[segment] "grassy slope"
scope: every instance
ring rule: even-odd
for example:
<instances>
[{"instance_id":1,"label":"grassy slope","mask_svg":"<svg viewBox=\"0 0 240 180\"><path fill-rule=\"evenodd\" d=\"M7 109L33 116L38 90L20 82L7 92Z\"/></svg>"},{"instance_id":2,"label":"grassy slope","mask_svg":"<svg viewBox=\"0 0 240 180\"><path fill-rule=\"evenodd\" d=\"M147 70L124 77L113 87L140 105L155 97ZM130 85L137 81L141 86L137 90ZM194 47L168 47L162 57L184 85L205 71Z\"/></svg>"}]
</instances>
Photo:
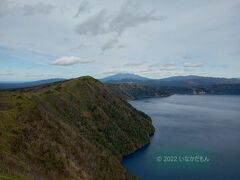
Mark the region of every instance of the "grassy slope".
<instances>
[{"instance_id":1,"label":"grassy slope","mask_svg":"<svg viewBox=\"0 0 240 180\"><path fill-rule=\"evenodd\" d=\"M126 102L117 96L110 90L98 81L90 77L84 77L53 85L22 91L4 92L0 92L0 179L35 179L33 178L43 179L136 179L127 173L120 163L122 156L130 153L149 142L149 135L155 131L149 117L133 108Z\"/></svg>"}]
</instances>

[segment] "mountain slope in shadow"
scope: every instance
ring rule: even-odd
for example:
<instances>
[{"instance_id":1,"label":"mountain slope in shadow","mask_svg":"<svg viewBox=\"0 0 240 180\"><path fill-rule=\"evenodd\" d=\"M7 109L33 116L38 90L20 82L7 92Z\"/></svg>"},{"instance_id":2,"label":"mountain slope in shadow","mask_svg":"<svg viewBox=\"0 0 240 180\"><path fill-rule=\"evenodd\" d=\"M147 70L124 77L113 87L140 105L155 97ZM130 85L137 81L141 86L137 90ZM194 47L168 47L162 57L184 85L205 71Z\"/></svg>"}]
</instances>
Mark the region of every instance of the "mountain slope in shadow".
<instances>
[{"instance_id":1,"label":"mountain slope in shadow","mask_svg":"<svg viewBox=\"0 0 240 180\"><path fill-rule=\"evenodd\" d=\"M194 75L186 76L175 76L167 78L159 79L149 79L142 77L142 79L137 79L132 76L128 75L129 79L121 79L111 78L116 76L111 76L104 78L104 83L108 85L112 90L121 96L127 99L136 99L148 97L163 97L168 96L174 94L184 94L197 95L201 94L222 95L240 95L240 80L236 78L220 78L210 77L192 76Z\"/></svg>"}]
</instances>

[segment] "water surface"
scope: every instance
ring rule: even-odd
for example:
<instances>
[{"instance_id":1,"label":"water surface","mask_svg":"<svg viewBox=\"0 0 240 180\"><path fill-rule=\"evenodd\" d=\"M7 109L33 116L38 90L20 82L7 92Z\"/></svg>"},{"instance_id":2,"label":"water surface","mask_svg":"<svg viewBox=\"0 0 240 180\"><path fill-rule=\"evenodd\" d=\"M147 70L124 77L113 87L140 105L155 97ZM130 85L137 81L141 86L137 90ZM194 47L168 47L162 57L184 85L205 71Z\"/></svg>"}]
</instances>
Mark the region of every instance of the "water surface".
<instances>
[{"instance_id":1,"label":"water surface","mask_svg":"<svg viewBox=\"0 0 240 180\"><path fill-rule=\"evenodd\" d=\"M165 179L170 180L201 180L199 179L208 180L216 179L233 180L240 180L240 96L206 96L175 95L167 98L157 98L131 101L130 103L136 108L146 113L152 118L156 131L154 135L151 139L151 144L124 159L123 164L131 174L138 176L145 180ZM190 155L192 157L204 157L206 161L199 162L197 158L188 162L184 161L178 162L181 158L185 157L189 160Z\"/></svg>"}]
</instances>

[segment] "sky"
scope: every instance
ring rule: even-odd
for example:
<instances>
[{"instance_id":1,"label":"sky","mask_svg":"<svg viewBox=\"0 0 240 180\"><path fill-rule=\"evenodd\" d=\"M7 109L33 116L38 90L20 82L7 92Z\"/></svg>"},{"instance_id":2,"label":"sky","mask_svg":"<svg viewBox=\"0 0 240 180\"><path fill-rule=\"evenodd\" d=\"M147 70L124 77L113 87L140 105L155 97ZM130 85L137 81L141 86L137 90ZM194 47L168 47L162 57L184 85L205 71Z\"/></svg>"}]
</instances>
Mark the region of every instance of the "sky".
<instances>
[{"instance_id":1,"label":"sky","mask_svg":"<svg viewBox=\"0 0 240 180\"><path fill-rule=\"evenodd\" d=\"M233 77L240 77L240 0L131 0L120 0L116 1L108 0L25 0L0 0L0 81L27 81L54 78L72 78L87 75L99 78L118 73L133 73L151 78L162 78L171 76L194 75L232 78Z\"/></svg>"}]
</instances>

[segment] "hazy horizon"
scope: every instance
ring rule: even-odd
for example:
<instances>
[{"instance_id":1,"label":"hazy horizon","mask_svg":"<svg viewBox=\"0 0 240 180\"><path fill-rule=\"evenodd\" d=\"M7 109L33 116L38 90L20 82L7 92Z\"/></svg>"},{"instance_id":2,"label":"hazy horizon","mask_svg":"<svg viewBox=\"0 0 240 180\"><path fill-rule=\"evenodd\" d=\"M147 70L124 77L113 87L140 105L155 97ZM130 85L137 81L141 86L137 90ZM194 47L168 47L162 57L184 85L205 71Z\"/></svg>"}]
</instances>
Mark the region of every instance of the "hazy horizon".
<instances>
[{"instance_id":1,"label":"hazy horizon","mask_svg":"<svg viewBox=\"0 0 240 180\"><path fill-rule=\"evenodd\" d=\"M28 82L41 81L53 79L59 79L66 80L73 79L85 76L92 76L90 75L82 75L82 76L66 78L59 77L51 78L38 79L26 80L1 80L0 78L0 83L23 83ZM201 77L218 78L235 79L240 79L239 77L228 77L230 78L225 77L221 77L215 76L217 77L211 76L198 76ZM101 78L97 78L95 79L99 79L108 78L108 77L120 74L132 74L130 73L120 73L122 72L110 75L105 76ZM179 77L177 76L167 76L169 77L155 78L148 78L151 79L155 80L168 78L173 77ZM199 75L194 75L188 74L190 75L183 75L183 77L186 76L197 76ZM139 75L137 74L133 74L136 75L147 78L149 77ZM96 77L92 77L94 78Z\"/></svg>"}]
</instances>

